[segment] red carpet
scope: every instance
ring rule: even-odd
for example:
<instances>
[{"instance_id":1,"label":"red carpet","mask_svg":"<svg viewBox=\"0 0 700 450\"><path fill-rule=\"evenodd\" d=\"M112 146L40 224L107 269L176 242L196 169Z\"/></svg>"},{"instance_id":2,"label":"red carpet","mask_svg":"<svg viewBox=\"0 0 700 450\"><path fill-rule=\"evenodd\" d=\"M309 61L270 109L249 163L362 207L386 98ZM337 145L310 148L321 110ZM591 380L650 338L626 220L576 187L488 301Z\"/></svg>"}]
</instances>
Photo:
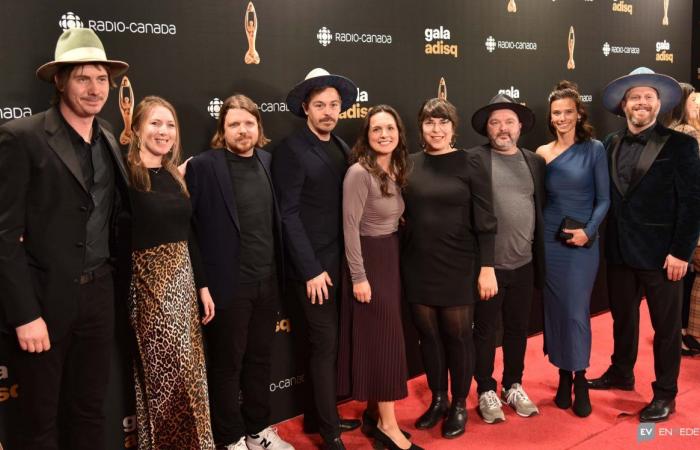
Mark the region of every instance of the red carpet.
<instances>
[{"instance_id":1,"label":"red carpet","mask_svg":"<svg viewBox=\"0 0 700 450\"><path fill-rule=\"evenodd\" d=\"M409 381L409 397L397 403L397 415L402 428L412 433L414 443L428 449L455 449L478 448L487 450L512 448L523 449L658 449L700 449L700 357L682 359L676 412L669 421L656 424L652 438L638 442L639 426L637 412L652 398L651 383L653 379L652 331L645 302L641 312L639 357L635 368L636 390L631 392L617 391L590 391L593 413L586 419L576 417L571 410L561 410L554 405L553 400L558 380L557 370L542 354L542 335L529 338L523 384L530 397L539 407L541 415L530 418L521 418L505 405L506 422L493 425L483 423L476 411L477 402L474 383L468 400L469 412L467 432L456 440L446 440L441 437L439 425L432 430L422 431L414 429L413 422L426 408L431 398L424 376ZM612 346L612 319L607 312L592 319L593 345L589 377L597 377L608 367ZM306 435L301 431L302 417L296 417L278 425L280 434L299 450L314 449L321 443L319 435ZM357 430L342 435L347 449L371 449L374 444ZM357 402L349 402L339 406L343 417L360 417L365 404ZM501 357L500 348L496 357L496 379L500 381Z\"/></svg>"}]
</instances>

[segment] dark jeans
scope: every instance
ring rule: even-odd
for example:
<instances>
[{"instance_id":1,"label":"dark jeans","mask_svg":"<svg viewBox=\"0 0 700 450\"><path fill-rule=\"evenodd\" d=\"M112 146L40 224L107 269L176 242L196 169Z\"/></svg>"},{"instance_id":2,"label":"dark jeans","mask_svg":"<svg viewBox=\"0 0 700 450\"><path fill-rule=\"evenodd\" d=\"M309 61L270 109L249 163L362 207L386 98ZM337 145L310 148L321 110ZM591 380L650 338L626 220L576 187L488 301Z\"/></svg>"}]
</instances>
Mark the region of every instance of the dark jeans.
<instances>
[{"instance_id":1,"label":"dark jeans","mask_svg":"<svg viewBox=\"0 0 700 450\"><path fill-rule=\"evenodd\" d=\"M453 399L466 399L470 389L474 368L474 344L472 338L472 327L474 306L470 305L447 307L412 304L412 311L414 322L420 337L420 349L429 387L433 393L448 390L448 372L450 380L450 386Z\"/></svg>"},{"instance_id":2,"label":"dark jeans","mask_svg":"<svg viewBox=\"0 0 700 450\"><path fill-rule=\"evenodd\" d=\"M486 301L478 301L475 309L474 340L476 351L475 379L477 383L478 394L491 390L496 391L497 385L493 375L499 319L502 319L503 329L503 338L502 343L504 367L501 385L508 390L513 383L522 383L522 378L534 284L532 263L513 270L496 270L498 289L497 295Z\"/></svg>"},{"instance_id":3,"label":"dark jeans","mask_svg":"<svg viewBox=\"0 0 700 450\"><path fill-rule=\"evenodd\" d=\"M279 302L279 292L276 276L258 282L242 283L237 286L235 299L227 309L216 311L215 319L204 327L208 359L207 372L212 425L215 442L226 445L234 443L245 434L256 434L269 425L270 409L270 391L271 351ZM238 402L241 390L243 399L242 405Z\"/></svg>"},{"instance_id":4,"label":"dark jeans","mask_svg":"<svg viewBox=\"0 0 700 450\"><path fill-rule=\"evenodd\" d=\"M656 379L652 384L655 399L674 399L677 393L677 380L679 373L681 357L681 331L682 281L673 282L668 280L665 270L637 270L625 265L609 264L607 270L610 308L613 319L614 351L611 358L612 364L610 369L614 375L631 378L638 353L639 329L639 309L642 296L646 296L651 322L655 332L653 341L654 367Z\"/></svg>"},{"instance_id":5,"label":"dark jeans","mask_svg":"<svg viewBox=\"0 0 700 450\"><path fill-rule=\"evenodd\" d=\"M114 336L114 283L110 272L80 287L78 301L78 314L70 332L58 340L52 340L50 350L42 353L29 353L20 349L15 339L13 361L20 389L18 401L19 415L19 449L34 450L54 450L59 448L57 419L60 394L62 415L66 416L66 430L61 430L71 450L93 450L105 448L103 405L109 377L111 347Z\"/></svg>"}]
</instances>

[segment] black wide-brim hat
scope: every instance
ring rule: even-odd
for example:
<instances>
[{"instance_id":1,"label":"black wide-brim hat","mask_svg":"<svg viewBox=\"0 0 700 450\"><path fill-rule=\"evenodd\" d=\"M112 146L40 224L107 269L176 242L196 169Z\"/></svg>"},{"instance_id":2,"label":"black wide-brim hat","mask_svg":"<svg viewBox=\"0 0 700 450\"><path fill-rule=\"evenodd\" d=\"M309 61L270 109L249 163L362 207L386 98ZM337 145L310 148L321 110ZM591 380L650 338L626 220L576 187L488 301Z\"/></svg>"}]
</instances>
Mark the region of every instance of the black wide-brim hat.
<instances>
[{"instance_id":1,"label":"black wide-brim hat","mask_svg":"<svg viewBox=\"0 0 700 450\"><path fill-rule=\"evenodd\" d=\"M644 67L635 68L630 74L618 78L609 83L603 90L602 97L604 107L609 111L619 116L625 116L624 112L621 107L621 103L627 91L635 87L650 87L655 89L658 93L661 104L659 113L664 113L670 111L678 104L682 97L682 92L679 82L670 76L656 73L651 69Z\"/></svg>"},{"instance_id":2,"label":"black wide-brim hat","mask_svg":"<svg viewBox=\"0 0 700 450\"><path fill-rule=\"evenodd\" d=\"M509 96L504 94L498 94L489 101L489 104L477 110L473 115L471 121L473 129L478 133L487 137L486 127L489 117L494 110L507 109L514 111L517 115L522 125L521 133L526 133L534 127L535 121L535 116L532 110L525 106L517 102Z\"/></svg>"},{"instance_id":3,"label":"black wide-brim hat","mask_svg":"<svg viewBox=\"0 0 700 450\"><path fill-rule=\"evenodd\" d=\"M353 81L343 76L331 74L323 68L315 68L308 73L303 81L296 85L287 95L286 102L288 109L294 114L300 117L306 117L302 106L309 92L315 89L325 87L333 87L338 90L341 98L341 113L350 108L355 101L357 96L357 87Z\"/></svg>"}]
</instances>

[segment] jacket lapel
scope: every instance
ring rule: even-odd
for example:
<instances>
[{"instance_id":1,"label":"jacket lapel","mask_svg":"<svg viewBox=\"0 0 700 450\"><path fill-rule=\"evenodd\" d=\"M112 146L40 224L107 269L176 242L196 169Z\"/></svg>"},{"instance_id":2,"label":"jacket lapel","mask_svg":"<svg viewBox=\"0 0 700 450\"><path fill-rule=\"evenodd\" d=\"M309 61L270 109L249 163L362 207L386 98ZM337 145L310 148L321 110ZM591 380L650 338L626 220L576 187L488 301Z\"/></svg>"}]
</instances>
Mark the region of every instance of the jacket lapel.
<instances>
[{"instance_id":1,"label":"jacket lapel","mask_svg":"<svg viewBox=\"0 0 700 450\"><path fill-rule=\"evenodd\" d=\"M648 171L669 138L668 134L662 136L655 130L651 134L649 139L640 156L634 171L632 179L626 195L629 195L637 186Z\"/></svg>"},{"instance_id":2,"label":"jacket lapel","mask_svg":"<svg viewBox=\"0 0 700 450\"><path fill-rule=\"evenodd\" d=\"M339 173L337 169L324 149L321 145L317 136L313 134L311 130L308 129L308 125L306 125L305 130L307 139L311 145L311 148L314 154L321 159L335 176L341 178L345 175L340 173ZM334 141L342 150L347 161L348 152L341 143L336 140ZM336 139L332 134L330 139Z\"/></svg>"},{"instance_id":3,"label":"jacket lapel","mask_svg":"<svg viewBox=\"0 0 700 450\"><path fill-rule=\"evenodd\" d=\"M624 196L625 192L623 191L621 182L618 175L617 164L619 150L624 132L618 133L611 138L610 147L612 150L610 153L610 172L611 178L616 188L620 194Z\"/></svg>"},{"instance_id":4,"label":"jacket lapel","mask_svg":"<svg viewBox=\"0 0 700 450\"><path fill-rule=\"evenodd\" d=\"M215 159L214 168L214 173L223 196L227 209L232 220L237 229L240 230L234 193L225 153L224 152L228 150L221 149L213 153Z\"/></svg>"},{"instance_id":5,"label":"jacket lapel","mask_svg":"<svg viewBox=\"0 0 700 450\"><path fill-rule=\"evenodd\" d=\"M120 175L127 186L129 185L129 179L124 162L123 158L120 151L120 148L117 144L116 140L111 132L108 131L100 124L101 131L106 140L114 161L118 169Z\"/></svg>"},{"instance_id":6,"label":"jacket lapel","mask_svg":"<svg viewBox=\"0 0 700 450\"><path fill-rule=\"evenodd\" d=\"M75 149L72 147L70 138L59 116L58 108L52 108L47 111L45 122L45 130L49 136L47 140L49 145L72 174L85 192L89 192L85 183L80 164L75 153Z\"/></svg>"}]
</instances>

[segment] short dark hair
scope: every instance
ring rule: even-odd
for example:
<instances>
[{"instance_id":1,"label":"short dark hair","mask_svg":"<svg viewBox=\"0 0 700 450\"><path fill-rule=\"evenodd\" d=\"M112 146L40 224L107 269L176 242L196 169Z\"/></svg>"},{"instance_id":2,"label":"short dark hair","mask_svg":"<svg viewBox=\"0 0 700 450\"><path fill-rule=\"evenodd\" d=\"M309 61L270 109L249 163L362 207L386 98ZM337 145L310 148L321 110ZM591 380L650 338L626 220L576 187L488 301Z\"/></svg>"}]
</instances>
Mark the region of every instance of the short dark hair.
<instances>
[{"instance_id":1,"label":"short dark hair","mask_svg":"<svg viewBox=\"0 0 700 450\"><path fill-rule=\"evenodd\" d=\"M60 101L62 97L62 93L68 80L75 69L85 66L90 65L104 68L108 75L110 88L114 88L117 87L110 68L106 65L98 62L93 63L75 64L67 64L59 67L54 77L54 93L51 101L51 105L57 105Z\"/></svg>"}]
</instances>

